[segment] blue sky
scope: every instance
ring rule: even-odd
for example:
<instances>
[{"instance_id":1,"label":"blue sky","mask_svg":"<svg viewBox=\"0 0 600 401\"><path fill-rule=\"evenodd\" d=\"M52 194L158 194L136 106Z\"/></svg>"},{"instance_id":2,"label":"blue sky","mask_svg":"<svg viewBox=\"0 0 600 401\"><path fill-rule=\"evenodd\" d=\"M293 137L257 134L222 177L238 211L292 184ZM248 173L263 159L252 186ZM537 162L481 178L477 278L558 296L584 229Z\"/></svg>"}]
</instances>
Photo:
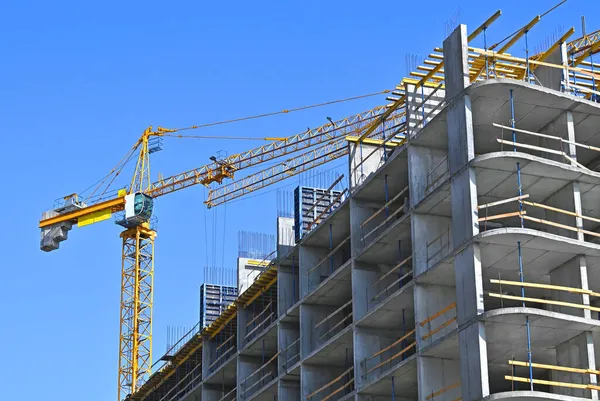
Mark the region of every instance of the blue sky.
<instances>
[{"instance_id":1,"label":"blue sky","mask_svg":"<svg viewBox=\"0 0 600 401\"><path fill-rule=\"evenodd\" d=\"M419 54L421 59L442 42L447 21L457 14L456 2L432 0L424 10L403 6L404 1L270 1L194 2L115 2L35 1L2 2L0 40L2 50L0 116L3 137L0 152L0 170L4 175L1 202L4 215L0 237L3 253L3 275L0 285L0 339L3 361L0 372L3 400L115 400L117 387L118 325L120 281L120 228L110 222L73 230L59 251L48 254L39 251L38 219L55 198L83 189L107 173L149 125L179 127L275 111L393 88L405 72L406 54ZM268 192L217 210L218 255L211 254L211 239L204 235L204 222L216 213L204 211L204 188L193 188L157 200L159 232L156 244L154 335L156 357L165 351L166 326L194 325L198 318L198 290L203 266L213 258L231 267L237 254L237 231L242 230L275 233L275 192ZM349 103L203 130L196 134L240 136L287 136L324 123L326 115L338 119L384 103L384 96ZM250 141L188 140L166 139L163 151L152 156L153 173L169 175L205 164L216 151L237 152L259 145ZM532 49L558 30L575 26L579 37L581 10L586 10L588 31L600 29L600 4L586 0L570 0L531 31L530 42ZM504 1L503 15L489 31L489 44L501 39L553 5L557 0L513 1ZM474 29L497 9L472 1L461 1L459 21ZM519 41L512 53L523 54L524 43Z\"/></svg>"}]
</instances>

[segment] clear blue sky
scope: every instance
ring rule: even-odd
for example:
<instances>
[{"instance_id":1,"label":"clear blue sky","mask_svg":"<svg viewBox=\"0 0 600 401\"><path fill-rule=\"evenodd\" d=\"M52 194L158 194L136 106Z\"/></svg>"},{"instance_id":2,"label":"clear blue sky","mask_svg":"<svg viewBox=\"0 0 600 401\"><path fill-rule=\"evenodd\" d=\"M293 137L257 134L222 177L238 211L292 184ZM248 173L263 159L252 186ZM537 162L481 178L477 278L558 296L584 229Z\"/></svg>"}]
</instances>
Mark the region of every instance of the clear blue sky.
<instances>
[{"instance_id":1,"label":"clear blue sky","mask_svg":"<svg viewBox=\"0 0 600 401\"><path fill-rule=\"evenodd\" d=\"M120 228L109 222L74 230L59 251L48 254L39 251L38 219L55 198L83 189L108 172L148 125L178 127L268 112L392 88L405 73L405 54L425 55L443 40L446 22L456 14L456 2L433 0L422 10L401 6L405 1L270 1L251 2L135 1L74 2L6 1L0 5L1 82L0 119L3 140L0 149L0 170L3 174L1 209L4 215L0 239L2 254L0 289L1 398L8 400L64 400L111 401L116 398L120 277ZM198 319L198 291L202 266L213 257L204 232L204 189L194 188L158 200L156 212L160 220L156 249L154 334L156 356L164 352L166 325L193 325ZM383 96L337 106L204 130L205 135L287 136L324 123L326 115L337 119L385 102ZM275 233L275 192L270 192L218 210L219 242L226 222L224 264L233 265L237 252L236 232L243 230ZM258 145L254 142L166 140L163 152L153 155L153 173L173 174L208 162L208 157L220 149L232 153ZM600 28L598 1L572 0L547 17L530 34L532 49L560 28L575 26L579 37L581 10L587 9L588 31ZM505 1L504 15L489 32L490 44L506 36L554 4L557 0ZM469 1L460 1L460 22L475 28L496 10L495 5ZM524 45L521 41L512 53L522 53Z\"/></svg>"}]
</instances>

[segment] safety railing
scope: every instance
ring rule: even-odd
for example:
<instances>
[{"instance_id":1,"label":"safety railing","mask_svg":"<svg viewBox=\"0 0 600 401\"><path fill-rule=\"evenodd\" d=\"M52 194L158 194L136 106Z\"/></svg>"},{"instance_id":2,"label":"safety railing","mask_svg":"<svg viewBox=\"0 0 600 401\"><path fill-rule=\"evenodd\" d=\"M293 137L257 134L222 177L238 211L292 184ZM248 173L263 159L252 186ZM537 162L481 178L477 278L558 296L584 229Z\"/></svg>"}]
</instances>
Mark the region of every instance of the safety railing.
<instances>
[{"instance_id":1,"label":"safety railing","mask_svg":"<svg viewBox=\"0 0 600 401\"><path fill-rule=\"evenodd\" d=\"M555 222L550 220L534 217L527 213L526 206L542 210L554 212L570 216L579 219L600 223L600 219L587 216L574 212L536 202L528 201L529 193L523 195L478 206L478 210L486 209L485 216L478 218L478 222L484 223L484 228L487 221L504 219L516 217L520 219L539 224L541 226L546 226L592 236L595 237L600 237L600 233L595 232L578 227ZM490 216L487 210L490 208L511 203L519 203L519 210Z\"/></svg>"},{"instance_id":2,"label":"safety railing","mask_svg":"<svg viewBox=\"0 0 600 401\"><path fill-rule=\"evenodd\" d=\"M279 357L279 352L273 356L258 369L246 377L241 384L241 398L246 399L258 391L277 377L277 365L272 363Z\"/></svg>"},{"instance_id":3,"label":"safety railing","mask_svg":"<svg viewBox=\"0 0 600 401\"><path fill-rule=\"evenodd\" d=\"M379 209L361 223L360 226L362 237L363 247L367 245L370 240L375 237L373 235L383 229L387 228L400 212L404 211L405 201L398 205L397 201L399 201L403 195L407 195L408 190L408 186L404 187L398 194L388 201ZM385 212L382 220L381 219L376 220L378 216Z\"/></svg>"},{"instance_id":4,"label":"safety railing","mask_svg":"<svg viewBox=\"0 0 600 401\"><path fill-rule=\"evenodd\" d=\"M376 352L371 356L366 358L361 362L364 373L363 376L366 380L370 378L375 373L384 371L400 361L404 360L413 354L416 350L415 329L412 329L401 337L382 349Z\"/></svg>"},{"instance_id":5,"label":"safety railing","mask_svg":"<svg viewBox=\"0 0 600 401\"><path fill-rule=\"evenodd\" d=\"M354 379L352 373L354 369L354 365L346 370L340 375L335 378L331 381L326 384L308 395L306 399L310 400L314 397L325 392L325 390L329 390L328 394L323 395L320 401L326 401L331 399L337 395L339 399L345 394L349 393L353 391L354 383ZM337 384L340 386L332 390L332 387Z\"/></svg>"},{"instance_id":6,"label":"safety railing","mask_svg":"<svg viewBox=\"0 0 600 401\"><path fill-rule=\"evenodd\" d=\"M560 157L563 163L576 166L585 171L590 172L588 168L577 162L571 155L571 147L576 148L580 148L596 152L600 152L600 148L590 145L583 144L573 141L567 140L558 136L540 133L511 127L499 124L493 123L493 126L502 130L502 137L495 140L503 146L506 145L515 150L517 149L522 152L533 151L535 152L552 154ZM509 140L504 140L504 130L509 132L513 132L547 140L548 142L553 141L557 144L556 148L552 148L523 143L515 141L514 137Z\"/></svg>"},{"instance_id":7,"label":"safety railing","mask_svg":"<svg viewBox=\"0 0 600 401\"><path fill-rule=\"evenodd\" d=\"M462 382L458 381L432 393L425 397L426 401L433 401L440 400L440 398L445 401L448 397L447 398L448 393L455 389L459 389L461 387L461 383ZM452 401L461 401L462 397L452 398Z\"/></svg>"},{"instance_id":8,"label":"safety railing","mask_svg":"<svg viewBox=\"0 0 600 401\"><path fill-rule=\"evenodd\" d=\"M235 334L233 334L218 344L215 350L215 359L211 361L211 363L207 371L211 373L215 371L224 363L231 357L236 354L237 350L236 338Z\"/></svg>"},{"instance_id":9,"label":"safety railing","mask_svg":"<svg viewBox=\"0 0 600 401\"><path fill-rule=\"evenodd\" d=\"M264 306L262 311L253 317L246 325L246 329L247 333L244 338L244 343L246 344L256 337L272 323L277 320L276 305L276 301L268 301L268 304Z\"/></svg>"},{"instance_id":10,"label":"safety railing","mask_svg":"<svg viewBox=\"0 0 600 401\"><path fill-rule=\"evenodd\" d=\"M512 56L508 54L477 48L469 47L470 55L470 59L485 59L487 67L485 74L481 68L478 74L471 74L471 81L500 78L510 78L524 81L542 86L544 85L535 74L535 70L540 67L562 71L562 78L560 82L562 91L577 96L593 99L600 95L597 89L596 83L600 77L597 71L579 66L580 62L576 61L573 63L578 66L569 65L569 63L561 64L555 64L530 58L526 59Z\"/></svg>"},{"instance_id":11,"label":"safety railing","mask_svg":"<svg viewBox=\"0 0 600 401\"><path fill-rule=\"evenodd\" d=\"M508 362L513 371L513 375L505 375L504 378L512 383L513 389L515 386L515 382L526 383L530 384L530 389L534 391L534 385L536 384L545 386L560 387L585 390L600 390L600 386L595 384L585 384L583 376L580 382L567 382L550 380L536 379L532 377L532 373L533 369L543 369L549 371L586 375L600 375L600 371L591 369L567 367L563 366L546 364L523 362L524 361L509 360ZM518 376L517 377L515 369L517 367L523 367L528 368L529 373L528 377Z\"/></svg>"},{"instance_id":12,"label":"safety railing","mask_svg":"<svg viewBox=\"0 0 600 401\"><path fill-rule=\"evenodd\" d=\"M421 340L426 340L431 339L436 334L443 331L444 335L451 325L457 321L456 312L456 303L454 302L444 308L420 322L420 326L424 328L427 324L427 333L421 336ZM432 322L437 321L441 317L454 309L454 316L446 320L440 324L435 324L435 327L432 327Z\"/></svg>"},{"instance_id":13,"label":"safety railing","mask_svg":"<svg viewBox=\"0 0 600 401\"><path fill-rule=\"evenodd\" d=\"M445 93L438 93L440 89L444 89L444 84L439 82L427 96L425 96L425 87L416 88L411 97L414 107L408 107L410 111L410 126L411 134L424 127L446 104L445 97ZM418 89L422 90L420 94L416 91Z\"/></svg>"},{"instance_id":14,"label":"safety railing","mask_svg":"<svg viewBox=\"0 0 600 401\"><path fill-rule=\"evenodd\" d=\"M306 273L308 277L309 287L309 291L312 291L316 286L322 282L340 267L346 263L349 259L349 253L342 248L350 241L350 236L346 236L338 245L334 247L313 267ZM319 278L314 283L312 279ZM341 263L339 262L341 258Z\"/></svg>"},{"instance_id":15,"label":"safety railing","mask_svg":"<svg viewBox=\"0 0 600 401\"><path fill-rule=\"evenodd\" d=\"M375 295L367 299L369 306L373 304L378 304L386 300L389 296L397 291L407 283L411 281L413 277L413 272L411 264L412 259L412 255L410 255L381 276L373 283L372 288L377 291Z\"/></svg>"},{"instance_id":16,"label":"safety railing","mask_svg":"<svg viewBox=\"0 0 600 401\"><path fill-rule=\"evenodd\" d=\"M290 344L283 350L281 355L283 360L282 367L284 371L287 371L297 363L299 362L300 358L300 340L299 338Z\"/></svg>"},{"instance_id":17,"label":"safety railing","mask_svg":"<svg viewBox=\"0 0 600 401\"><path fill-rule=\"evenodd\" d=\"M321 327L330 327L325 332L319 335L319 340L326 341L345 328L352 323L352 299L344 304L315 324L315 331Z\"/></svg>"},{"instance_id":18,"label":"safety railing","mask_svg":"<svg viewBox=\"0 0 600 401\"><path fill-rule=\"evenodd\" d=\"M499 285L499 293L489 292L487 295L494 298L498 298L502 302L503 300L518 301L522 304L527 302L537 304L555 306L566 307L581 310L587 310L595 312L600 312L600 307L596 307L583 303L568 302L542 298L519 296L505 294L502 290L502 286L528 288L532 288L570 293L573 294L586 295L590 297L600 297L600 293L589 290L579 288L546 284L496 279L491 279L490 283Z\"/></svg>"},{"instance_id":19,"label":"safety railing","mask_svg":"<svg viewBox=\"0 0 600 401\"><path fill-rule=\"evenodd\" d=\"M441 260L449 254L451 250L451 238L450 227L449 227L436 237L426 243L427 261L427 267L429 268Z\"/></svg>"}]
</instances>

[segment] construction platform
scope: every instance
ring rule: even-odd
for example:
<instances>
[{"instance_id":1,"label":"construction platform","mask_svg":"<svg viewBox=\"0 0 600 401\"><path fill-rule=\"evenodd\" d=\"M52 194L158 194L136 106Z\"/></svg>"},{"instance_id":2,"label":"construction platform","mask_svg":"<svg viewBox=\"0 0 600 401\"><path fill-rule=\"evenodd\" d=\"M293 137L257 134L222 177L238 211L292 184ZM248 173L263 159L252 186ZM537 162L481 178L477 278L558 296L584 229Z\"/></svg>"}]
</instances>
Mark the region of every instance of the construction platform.
<instances>
[{"instance_id":1,"label":"construction platform","mask_svg":"<svg viewBox=\"0 0 600 401\"><path fill-rule=\"evenodd\" d=\"M564 43L555 50L556 64L537 65L535 81L500 78L487 71L485 79L470 81L473 58L488 55L469 48L466 26L461 25L445 40L443 48L443 84L417 87L406 84L405 105L407 126L405 143L392 149L358 142L350 144L350 191L342 203L295 244L292 218L277 218L278 247L276 258L215 322L181 346L175 354L159 368L130 400L142 401L316 401L339 400L380 401L397 400L442 401L509 400L513 401L598 399L598 369L595 362L600 356L600 207L600 104L569 92L564 72Z\"/></svg>"}]
</instances>

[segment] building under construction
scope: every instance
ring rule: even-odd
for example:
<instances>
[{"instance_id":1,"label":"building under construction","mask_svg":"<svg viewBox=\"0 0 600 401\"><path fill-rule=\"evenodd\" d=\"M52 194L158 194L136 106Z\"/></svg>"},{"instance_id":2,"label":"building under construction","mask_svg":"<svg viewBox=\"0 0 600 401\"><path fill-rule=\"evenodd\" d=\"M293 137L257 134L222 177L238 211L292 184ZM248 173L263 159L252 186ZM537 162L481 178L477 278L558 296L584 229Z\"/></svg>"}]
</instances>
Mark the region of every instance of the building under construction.
<instances>
[{"instance_id":1,"label":"building under construction","mask_svg":"<svg viewBox=\"0 0 600 401\"><path fill-rule=\"evenodd\" d=\"M148 128L124 160L111 171L115 178L139 150L137 167L130 186L88 201L71 194L41 218L41 249L55 251L73 226L97 223L117 212L123 242L119 363L119 398L138 401L396 401L563 400L598 399L600 367L594 362L600 358L600 116L599 66L592 59L600 50L600 30L573 40L573 28L538 52L530 55L527 36L546 12L496 44L487 46L487 33L501 13L497 12L474 30L462 24L387 96L388 104L286 139L268 138L267 145L223 159L212 157L209 165L150 183L149 155L161 149L160 139L179 130ZM212 185L206 205L213 207L343 156L348 158L347 188L339 189L340 176L327 188L297 188L293 214L275 220L276 250L256 259L259 246L239 257L235 288L205 288L203 316L207 316L152 365L152 317L155 232L150 222L155 198L198 184ZM296 152L306 152L233 182L235 172ZM520 40L526 41L524 58L507 53ZM270 243L258 236L249 242Z\"/></svg>"},{"instance_id":2,"label":"building under construction","mask_svg":"<svg viewBox=\"0 0 600 401\"><path fill-rule=\"evenodd\" d=\"M570 31L543 53L519 58L505 52L540 20L539 16L497 48L474 48L469 42L486 32L498 13L473 32L461 24L426 61L414 79L405 79L397 88L381 120L402 114L402 123L394 123L380 140L368 141L368 132L348 142L349 189L327 199L330 209L315 201L319 211L297 243L294 218L277 217L277 253L259 275L213 323L181 344L129 398L138 401L305 401L347 400L372 401L407 400L433 401L598 399L600 367L595 366L600 353L600 242L600 107L596 82L600 77L589 57L598 51L600 32L569 42Z\"/></svg>"}]
</instances>

